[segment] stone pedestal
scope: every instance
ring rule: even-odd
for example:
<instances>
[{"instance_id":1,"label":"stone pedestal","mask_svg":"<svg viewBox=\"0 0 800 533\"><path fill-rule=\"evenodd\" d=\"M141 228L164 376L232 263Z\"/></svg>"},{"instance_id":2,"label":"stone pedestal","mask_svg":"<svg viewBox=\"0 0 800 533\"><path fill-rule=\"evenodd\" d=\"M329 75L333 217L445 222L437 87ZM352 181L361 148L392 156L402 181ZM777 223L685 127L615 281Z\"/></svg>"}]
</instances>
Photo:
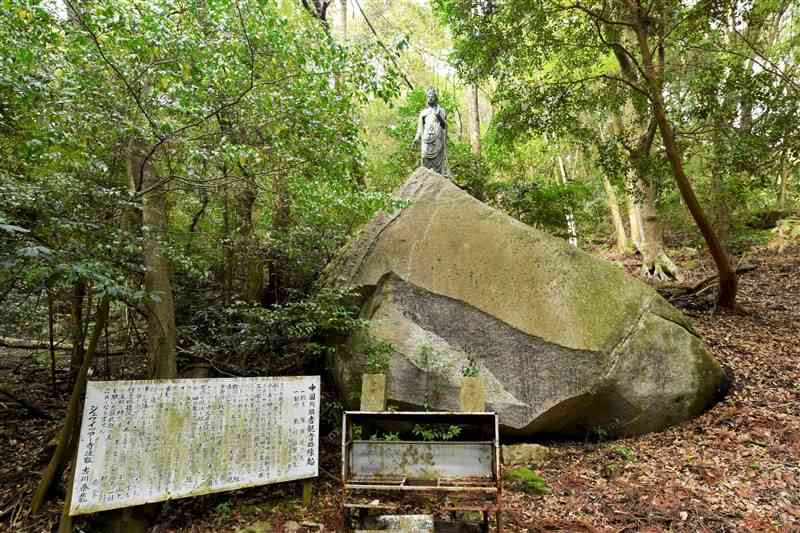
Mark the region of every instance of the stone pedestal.
<instances>
[{"instance_id":1,"label":"stone pedestal","mask_svg":"<svg viewBox=\"0 0 800 533\"><path fill-rule=\"evenodd\" d=\"M550 449L542 445L531 443L526 444L502 445L502 460L504 464L522 464L536 466L540 466L544 464L550 456Z\"/></svg>"},{"instance_id":2,"label":"stone pedestal","mask_svg":"<svg viewBox=\"0 0 800 533\"><path fill-rule=\"evenodd\" d=\"M459 403L461 412L485 412L486 407L486 390L485 385L480 377L463 377L460 390Z\"/></svg>"},{"instance_id":3,"label":"stone pedestal","mask_svg":"<svg viewBox=\"0 0 800 533\"><path fill-rule=\"evenodd\" d=\"M362 374L362 386L360 406L361 411L379 412L386 410L386 378L385 374Z\"/></svg>"}]
</instances>

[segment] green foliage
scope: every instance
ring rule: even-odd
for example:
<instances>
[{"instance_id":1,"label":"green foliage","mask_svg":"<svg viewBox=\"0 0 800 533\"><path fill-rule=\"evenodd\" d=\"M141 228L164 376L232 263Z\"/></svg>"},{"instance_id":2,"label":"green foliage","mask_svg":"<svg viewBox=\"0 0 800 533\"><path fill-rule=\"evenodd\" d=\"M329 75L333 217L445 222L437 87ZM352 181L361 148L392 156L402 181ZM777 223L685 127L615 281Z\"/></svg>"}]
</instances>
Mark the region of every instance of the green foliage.
<instances>
[{"instance_id":1,"label":"green foliage","mask_svg":"<svg viewBox=\"0 0 800 533\"><path fill-rule=\"evenodd\" d=\"M463 367L462 372L462 377L478 377L480 373L480 369L478 365L476 360L470 357L467 362L467 364Z\"/></svg>"},{"instance_id":2,"label":"green foliage","mask_svg":"<svg viewBox=\"0 0 800 533\"><path fill-rule=\"evenodd\" d=\"M363 188L365 142L354 109L373 98L393 98L397 93L397 71L382 68L386 52L376 43L342 47L324 36L319 25L305 17L298 5L255 1L188 4L169 0L78 3L71 19L56 13L56 5L36 0L23 4L5 2L0 29L0 292L15 302L42 301L28 298L50 288L59 297L78 281L133 308L163 296L143 291L143 253L155 240L169 261L176 302L180 352L187 358L203 358L220 365L275 369L296 358L298 368L322 355L321 336L348 331L358 322L339 302L340 295L314 289L319 274L345 239L377 210L393 205L386 195ZM143 167L132 158L132 146L142 146L149 168L166 194L169 224L163 233L141 225L142 202L151 192L142 188ZM6 317L5 328L27 327L35 303L30 308Z\"/></svg>"},{"instance_id":3,"label":"green foliage","mask_svg":"<svg viewBox=\"0 0 800 533\"><path fill-rule=\"evenodd\" d=\"M392 343L385 341L377 341L371 340L364 351L366 362L366 373L381 374L386 372L389 368L390 357L394 352L394 347Z\"/></svg>"},{"instance_id":4,"label":"green foliage","mask_svg":"<svg viewBox=\"0 0 800 533\"><path fill-rule=\"evenodd\" d=\"M384 431L376 428L368 440L377 441L421 440L426 442L437 441L450 441L455 439L461 434L462 430L461 426L442 424L414 424L410 431L396 432ZM355 424L352 428L352 434L354 439L359 440L363 439L365 434L365 430L363 426Z\"/></svg>"},{"instance_id":5,"label":"green foliage","mask_svg":"<svg viewBox=\"0 0 800 533\"><path fill-rule=\"evenodd\" d=\"M462 429L461 426L440 424L415 424L411 431L413 435L424 441L449 441L458 437L461 433Z\"/></svg>"},{"instance_id":6,"label":"green foliage","mask_svg":"<svg viewBox=\"0 0 800 533\"><path fill-rule=\"evenodd\" d=\"M425 411L430 411L437 389L437 376L444 366L443 359L438 351L434 349L431 345L424 343L419 347L417 357L419 366L425 371L425 395L423 399L423 407Z\"/></svg>"},{"instance_id":7,"label":"green foliage","mask_svg":"<svg viewBox=\"0 0 800 533\"><path fill-rule=\"evenodd\" d=\"M452 141L448 146L448 164L453 182L476 198L482 201L489 201L492 189L489 180L491 176L488 168L484 168L484 164L479 156L473 153L470 145L464 142Z\"/></svg>"},{"instance_id":8,"label":"green foliage","mask_svg":"<svg viewBox=\"0 0 800 533\"><path fill-rule=\"evenodd\" d=\"M661 212L671 212L670 220L688 229L693 241L698 234L673 183L657 131L651 148L641 142L652 116L648 94L653 90L643 79L641 52L631 26L612 22L632 18L627 3L590 2L568 5L556 0L491 2L460 0L433 0L434 10L453 33L454 51L451 57L463 78L492 80L497 85L493 100L496 112L490 129L491 143L483 142L487 161L497 177L520 147L532 148L529 138L557 146L562 155L577 145L594 161L586 176L603 172L619 190L638 195L636 183L623 183L629 175L648 184L655 193L654 203ZM798 167L798 109L797 64L794 50L800 30L794 16L787 16L787 2L722 3L710 9L704 4L663 2L650 5L648 31L667 59L657 80L693 186L715 227L723 234L742 230L737 224L765 193L775 202L775 176ZM569 205L578 219L583 205L597 212L598 187L575 201L554 201L562 194L541 179L515 180L527 184L535 181L540 190L525 202L536 206L535 215L525 221L556 232L561 214L550 206ZM518 218L529 210L511 197L498 205ZM598 232L599 220L593 217L578 235ZM543 153L528 156L537 165L549 159Z\"/></svg>"},{"instance_id":9,"label":"green foliage","mask_svg":"<svg viewBox=\"0 0 800 533\"><path fill-rule=\"evenodd\" d=\"M215 514L216 514L218 519L221 520L227 519L232 513L232 507L230 501L226 501L217 505L214 509Z\"/></svg>"},{"instance_id":10,"label":"green foliage","mask_svg":"<svg viewBox=\"0 0 800 533\"><path fill-rule=\"evenodd\" d=\"M320 404L320 419L321 431L331 431L341 428L342 416L345 409L342 403L335 398L325 397Z\"/></svg>"},{"instance_id":11,"label":"green foliage","mask_svg":"<svg viewBox=\"0 0 800 533\"><path fill-rule=\"evenodd\" d=\"M617 475L625 468L626 464L636 460L636 453L631 449L621 445L617 445L610 448L611 455L610 459L604 462L601 468L600 472L603 477L610 479Z\"/></svg>"},{"instance_id":12,"label":"green foliage","mask_svg":"<svg viewBox=\"0 0 800 533\"><path fill-rule=\"evenodd\" d=\"M612 435L612 431L611 426L600 425L589 429L586 437L598 442L602 442L608 440Z\"/></svg>"},{"instance_id":13,"label":"green foliage","mask_svg":"<svg viewBox=\"0 0 800 533\"><path fill-rule=\"evenodd\" d=\"M611 450L613 454L622 459L629 460L635 459L636 455L634 451L629 448L622 446L613 446Z\"/></svg>"},{"instance_id":14,"label":"green foliage","mask_svg":"<svg viewBox=\"0 0 800 533\"><path fill-rule=\"evenodd\" d=\"M370 438L370 440L377 441L397 441L401 440L399 432L379 432L374 433Z\"/></svg>"},{"instance_id":15,"label":"green foliage","mask_svg":"<svg viewBox=\"0 0 800 533\"><path fill-rule=\"evenodd\" d=\"M520 180L495 184L493 202L510 215L529 225L543 229L550 233L565 238L569 235L565 221L568 213L572 213L580 229L586 229L596 223L596 211L591 210L595 204L593 196L594 190L583 182L575 181L565 184L554 181L524 181Z\"/></svg>"},{"instance_id":16,"label":"green foliage","mask_svg":"<svg viewBox=\"0 0 800 533\"><path fill-rule=\"evenodd\" d=\"M324 288L304 299L266 308L259 305L238 302L227 307L212 303L203 307L189 307L196 310L190 315L182 314L178 316L179 335L188 353L204 359L246 368L255 375L289 371L300 372L318 368L329 349L323 340L331 336L345 336L363 327L365 323L357 317L357 310L349 303L353 300L351 292Z\"/></svg>"},{"instance_id":17,"label":"green foliage","mask_svg":"<svg viewBox=\"0 0 800 533\"><path fill-rule=\"evenodd\" d=\"M547 484L545 479L532 470L526 467L516 467L504 472L505 479L521 490L527 493L541 495L549 494L551 490Z\"/></svg>"},{"instance_id":18,"label":"green foliage","mask_svg":"<svg viewBox=\"0 0 800 533\"><path fill-rule=\"evenodd\" d=\"M442 353L431 345L427 343L423 343L418 349L417 355L418 363L422 369L431 374L436 374L442 371L446 368L446 363Z\"/></svg>"}]
</instances>

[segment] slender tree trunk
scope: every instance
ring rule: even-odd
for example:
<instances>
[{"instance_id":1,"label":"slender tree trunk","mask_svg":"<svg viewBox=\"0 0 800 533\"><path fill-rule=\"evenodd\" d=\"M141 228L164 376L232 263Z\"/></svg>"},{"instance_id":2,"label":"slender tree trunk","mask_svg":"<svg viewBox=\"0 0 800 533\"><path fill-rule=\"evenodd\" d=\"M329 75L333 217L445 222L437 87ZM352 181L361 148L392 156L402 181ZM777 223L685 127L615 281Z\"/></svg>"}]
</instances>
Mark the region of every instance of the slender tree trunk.
<instances>
[{"instance_id":1,"label":"slender tree trunk","mask_svg":"<svg viewBox=\"0 0 800 533\"><path fill-rule=\"evenodd\" d=\"M620 205L616 191L608 176L604 173L600 173L606 197L607 204L610 212L615 235L615 248L618 254L622 255L625 254L627 246L627 236L620 209ZM601 143L606 143L606 138L605 129L602 125L598 130Z\"/></svg>"},{"instance_id":2,"label":"slender tree trunk","mask_svg":"<svg viewBox=\"0 0 800 533\"><path fill-rule=\"evenodd\" d=\"M626 195L628 210L628 215L630 228L631 242L634 249L642 253L645 239L640 207L639 202L634 193L629 190Z\"/></svg>"},{"instance_id":3,"label":"slender tree trunk","mask_svg":"<svg viewBox=\"0 0 800 533\"><path fill-rule=\"evenodd\" d=\"M71 299L70 298L71 320L72 354L71 354L69 371L68 386L73 384L84 355L84 331L83 310L84 300L86 292L86 283L82 279L78 279L73 283Z\"/></svg>"},{"instance_id":4,"label":"slender tree trunk","mask_svg":"<svg viewBox=\"0 0 800 533\"><path fill-rule=\"evenodd\" d=\"M480 113L479 112L479 93L477 84L470 84L469 89L470 117L470 137L472 152L477 155L480 155L481 151Z\"/></svg>"},{"instance_id":5,"label":"slender tree trunk","mask_svg":"<svg viewBox=\"0 0 800 533\"><path fill-rule=\"evenodd\" d=\"M170 278L170 266L164 254L161 241L166 235L166 207L165 194L161 192L150 193L144 201L143 218L144 224L150 228L157 228L158 235L146 240L145 248L145 263L147 270L145 277L145 288L149 295L158 296L158 301L152 297L148 299L147 309L148 327L148 352L150 360L151 376L156 379L172 379L177 377L176 348L176 336L173 295Z\"/></svg>"},{"instance_id":6,"label":"slender tree trunk","mask_svg":"<svg viewBox=\"0 0 800 533\"><path fill-rule=\"evenodd\" d=\"M291 207L285 184L280 176L274 176L273 181L274 207L272 221L272 231L278 235L284 233L289 227L291 220ZM267 287L265 289L262 301L265 305L279 304L284 301L285 291L282 278L283 267L279 251L273 250L269 254Z\"/></svg>"},{"instance_id":7,"label":"slender tree trunk","mask_svg":"<svg viewBox=\"0 0 800 533\"><path fill-rule=\"evenodd\" d=\"M727 195L725 189L724 178L718 169L713 169L711 176L712 208L713 220L713 225L720 241L725 244L728 240L730 228L730 210Z\"/></svg>"},{"instance_id":8,"label":"slender tree trunk","mask_svg":"<svg viewBox=\"0 0 800 533\"><path fill-rule=\"evenodd\" d=\"M225 177L224 190L223 217L223 305L227 307L231 303L233 288L233 273L234 269L233 265L234 261L230 218L230 201L227 180L227 172L223 171L223 176Z\"/></svg>"},{"instance_id":9,"label":"slender tree trunk","mask_svg":"<svg viewBox=\"0 0 800 533\"><path fill-rule=\"evenodd\" d=\"M339 0L338 20L338 24L342 37L342 42L346 43L348 39L348 0Z\"/></svg>"},{"instance_id":10,"label":"slender tree trunk","mask_svg":"<svg viewBox=\"0 0 800 533\"><path fill-rule=\"evenodd\" d=\"M776 204L776 209L781 212L786 210L787 201L786 200L788 184L791 174L791 166L786 164L784 160L779 171Z\"/></svg>"},{"instance_id":11,"label":"slender tree trunk","mask_svg":"<svg viewBox=\"0 0 800 533\"><path fill-rule=\"evenodd\" d=\"M737 278L728 254L706 216L698 201L684 168L682 158L676 143L672 127L667 117L662 92L661 78L653 61L647 30L649 23L642 19L641 8L632 0L625 0L635 24L635 30L641 54L652 107L655 115L670 165L682 197L706 242L717 268L720 288L717 304L724 308L732 309L736 308Z\"/></svg>"},{"instance_id":12,"label":"slender tree trunk","mask_svg":"<svg viewBox=\"0 0 800 533\"><path fill-rule=\"evenodd\" d=\"M51 289L48 286L46 290L48 305L48 332L49 346L51 365L51 372L52 392L54 396L58 393L57 389L56 374L56 357L54 343L54 306L53 297Z\"/></svg>"},{"instance_id":13,"label":"slender tree trunk","mask_svg":"<svg viewBox=\"0 0 800 533\"><path fill-rule=\"evenodd\" d=\"M59 524L58 533L73 533L73 520L69 513L72 500L72 488L74 484L75 474L75 466L77 462L78 441L79 437L79 430L78 430L70 447L70 461L73 466L70 470L69 476L67 480L67 488ZM80 418L77 423L77 427L80 428ZM83 409L79 407L80 411Z\"/></svg>"},{"instance_id":14,"label":"slender tree trunk","mask_svg":"<svg viewBox=\"0 0 800 533\"><path fill-rule=\"evenodd\" d=\"M258 253L256 240L254 239L253 210L256 200L256 195L253 188L245 186L237 194L237 210L238 222L237 226L239 254L242 272L242 282L241 297L248 302L257 302L263 286L263 276L262 259Z\"/></svg>"},{"instance_id":15,"label":"slender tree trunk","mask_svg":"<svg viewBox=\"0 0 800 533\"><path fill-rule=\"evenodd\" d=\"M150 376L156 379L172 379L177 377L174 298L170 279L171 269L168 260L164 254L164 248L167 238L167 206L166 191L153 170L150 162L145 162L143 158L144 151L139 143L132 143L131 168L141 175L141 191L148 191L143 195L142 206L142 226L147 230L144 236L144 265L145 269L144 286L147 293L145 312L147 319L147 335L148 355L150 362Z\"/></svg>"},{"instance_id":16,"label":"slender tree trunk","mask_svg":"<svg viewBox=\"0 0 800 533\"><path fill-rule=\"evenodd\" d=\"M86 385L89 369L92 363L103 330L108 319L109 309L109 301L107 297L102 297L96 313L94 329L90 338L89 345L79 368L68 405L66 417L58 438L56 448L50 460L34 493L31 505L31 512L36 513L40 509L52 486L60 477L69 458L69 453L78 438L80 425L81 404ZM69 492L72 487L67 487Z\"/></svg>"},{"instance_id":17,"label":"slender tree trunk","mask_svg":"<svg viewBox=\"0 0 800 533\"><path fill-rule=\"evenodd\" d=\"M667 255L664 249L663 233L656 205L656 187L650 183L650 178L639 173L639 163L647 154L650 150L649 143L640 143L640 147L631 154L631 160L637 168L633 173L635 185L638 191L633 200L638 242L634 241L635 246L641 253L643 258L641 271L644 276L658 279L663 281L670 278L680 279L679 270ZM643 144L647 144L646 149Z\"/></svg>"},{"instance_id":18,"label":"slender tree trunk","mask_svg":"<svg viewBox=\"0 0 800 533\"><path fill-rule=\"evenodd\" d=\"M606 198L615 232L616 242L616 251L620 254L624 254L626 250L627 238L625 229L620 211L618 199L614 188L607 176L603 175L602 177L604 189L606 193Z\"/></svg>"},{"instance_id":19,"label":"slender tree trunk","mask_svg":"<svg viewBox=\"0 0 800 533\"><path fill-rule=\"evenodd\" d=\"M137 159L133 157L136 144L132 138L128 144L127 171L127 186L131 205L123 212L121 223L123 233L130 241L137 241L141 238L142 230L142 212L134 205L134 200L139 189ZM145 343L140 342L136 344L133 337L135 333L138 338L138 332L135 327L134 315L129 305L125 305L124 311L126 338L125 346L120 364L120 375L117 379L124 379L125 359L125 352L134 353L134 347L138 347ZM128 278L125 283L129 288L139 288L139 281L135 278Z\"/></svg>"},{"instance_id":20,"label":"slender tree trunk","mask_svg":"<svg viewBox=\"0 0 800 533\"><path fill-rule=\"evenodd\" d=\"M721 243L725 244L728 240L730 225L730 211L728 195L726 189L727 167L723 169L721 164L714 164L711 169L710 182L710 215L712 226L716 232ZM727 141L722 134L725 129L731 127L735 121L735 117L731 116L728 120L719 115L712 123L715 132L712 138L714 152L725 151ZM742 127L746 132L751 128L752 118L752 104L742 101L739 105L741 112L740 118ZM722 109L727 109L734 104L726 98L722 105Z\"/></svg>"},{"instance_id":21,"label":"slender tree trunk","mask_svg":"<svg viewBox=\"0 0 800 533\"><path fill-rule=\"evenodd\" d=\"M576 225L573 212L571 207L568 207L566 213L566 220L569 237L569 243L576 247L578 242ZM562 183L567 186L569 180L563 158L559 153L556 157L557 159L560 175L562 179Z\"/></svg>"}]
</instances>

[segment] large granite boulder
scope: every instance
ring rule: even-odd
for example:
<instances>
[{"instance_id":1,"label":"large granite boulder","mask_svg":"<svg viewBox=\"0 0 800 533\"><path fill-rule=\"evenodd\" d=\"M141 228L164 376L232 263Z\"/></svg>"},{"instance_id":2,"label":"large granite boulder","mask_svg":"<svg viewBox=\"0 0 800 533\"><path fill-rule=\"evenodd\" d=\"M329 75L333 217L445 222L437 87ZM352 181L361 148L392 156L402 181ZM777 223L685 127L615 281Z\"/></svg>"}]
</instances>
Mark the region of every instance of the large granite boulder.
<instances>
[{"instance_id":1,"label":"large granite boulder","mask_svg":"<svg viewBox=\"0 0 800 533\"><path fill-rule=\"evenodd\" d=\"M530 227L478 201L436 173L420 167L396 193L406 205L392 213L379 213L330 266L325 283L359 288L364 296L362 316L371 320L371 326L341 344L333 361L335 378L348 403L356 405L369 342L392 342L386 400L403 408L457 410L461 372L469 359L475 360L487 385L487 409L497 411L506 434L560 433L579 434L594 431L610 434L634 434L656 430L699 414L716 399L726 379L721 368L705 348L686 317L650 288L612 264L579 251L564 241Z\"/></svg>"}]
</instances>

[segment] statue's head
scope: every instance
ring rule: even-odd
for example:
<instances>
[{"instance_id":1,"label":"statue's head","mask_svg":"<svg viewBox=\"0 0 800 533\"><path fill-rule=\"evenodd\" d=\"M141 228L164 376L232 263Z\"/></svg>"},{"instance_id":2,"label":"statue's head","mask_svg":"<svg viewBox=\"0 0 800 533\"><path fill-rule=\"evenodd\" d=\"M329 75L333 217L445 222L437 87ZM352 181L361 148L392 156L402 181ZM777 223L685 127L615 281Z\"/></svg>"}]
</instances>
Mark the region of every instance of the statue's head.
<instances>
[{"instance_id":1,"label":"statue's head","mask_svg":"<svg viewBox=\"0 0 800 533\"><path fill-rule=\"evenodd\" d=\"M428 105L436 105L438 102L438 96L435 88L431 87L429 87L427 91L427 101Z\"/></svg>"}]
</instances>

